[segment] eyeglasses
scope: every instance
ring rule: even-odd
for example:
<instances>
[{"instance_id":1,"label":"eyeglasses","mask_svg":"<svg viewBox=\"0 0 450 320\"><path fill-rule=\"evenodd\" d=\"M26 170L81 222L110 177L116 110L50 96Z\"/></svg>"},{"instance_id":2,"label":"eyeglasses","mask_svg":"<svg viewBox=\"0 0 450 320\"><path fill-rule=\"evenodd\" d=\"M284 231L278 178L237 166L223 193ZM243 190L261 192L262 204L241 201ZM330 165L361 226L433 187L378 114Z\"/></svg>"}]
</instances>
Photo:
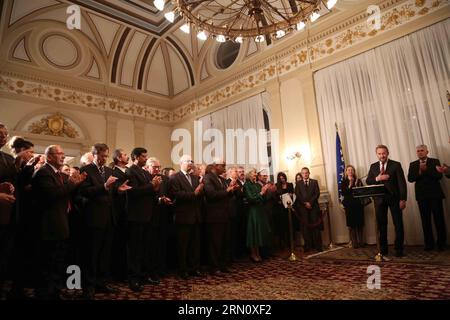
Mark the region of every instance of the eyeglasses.
<instances>
[{"instance_id":1,"label":"eyeglasses","mask_svg":"<svg viewBox=\"0 0 450 320\"><path fill-rule=\"evenodd\" d=\"M192 160L184 160L183 162L189 163L193 164L195 162Z\"/></svg>"}]
</instances>

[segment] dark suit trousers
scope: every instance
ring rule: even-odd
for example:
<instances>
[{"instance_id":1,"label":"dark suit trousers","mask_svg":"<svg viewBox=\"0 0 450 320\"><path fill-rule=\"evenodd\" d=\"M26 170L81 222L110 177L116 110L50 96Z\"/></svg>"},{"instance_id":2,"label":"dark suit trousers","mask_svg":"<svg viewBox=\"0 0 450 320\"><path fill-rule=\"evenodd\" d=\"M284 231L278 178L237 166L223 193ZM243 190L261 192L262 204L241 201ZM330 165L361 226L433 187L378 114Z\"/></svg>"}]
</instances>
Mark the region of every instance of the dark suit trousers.
<instances>
[{"instance_id":1,"label":"dark suit trousers","mask_svg":"<svg viewBox=\"0 0 450 320\"><path fill-rule=\"evenodd\" d=\"M149 223L141 222L136 222L128 221L128 232L127 236L128 240L127 246L128 276L128 280L131 282L143 283L144 280L150 267L150 261L151 257L150 252L150 242L152 239L152 230L153 226Z\"/></svg>"},{"instance_id":2,"label":"dark suit trousers","mask_svg":"<svg viewBox=\"0 0 450 320\"><path fill-rule=\"evenodd\" d=\"M0 225L0 288L1 290L1 285L3 281L7 279L7 273L11 259L11 254L14 241L15 226L11 224L6 225Z\"/></svg>"},{"instance_id":3,"label":"dark suit trousers","mask_svg":"<svg viewBox=\"0 0 450 320\"><path fill-rule=\"evenodd\" d=\"M198 271L200 267L200 224L197 223L193 224L176 224L177 232L178 256L179 269L180 273L184 273L190 271Z\"/></svg>"},{"instance_id":4,"label":"dark suit trousers","mask_svg":"<svg viewBox=\"0 0 450 320\"><path fill-rule=\"evenodd\" d=\"M84 263L84 287L88 287L103 286L109 277L110 273L111 254L113 235L113 229L112 224L104 228L90 227L87 228L87 237L84 252L85 256Z\"/></svg>"},{"instance_id":5,"label":"dark suit trousers","mask_svg":"<svg viewBox=\"0 0 450 320\"><path fill-rule=\"evenodd\" d=\"M152 242L152 250L155 263L153 263L153 268L154 272L159 274L167 272L167 252L169 232L169 228L168 213L167 211L163 211L160 217L159 224L156 230L156 234L154 236L154 242Z\"/></svg>"},{"instance_id":6,"label":"dark suit trousers","mask_svg":"<svg viewBox=\"0 0 450 320\"><path fill-rule=\"evenodd\" d=\"M309 210L303 207L299 209L300 213L300 227L301 231L304 241L304 250L306 251L314 249L320 252L323 248L321 233L321 224L316 225L320 218L320 210Z\"/></svg>"},{"instance_id":7,"label":"dark suit trousers","mask_svg":"<svg viewBox=\"0 0 450 320\"><path fill-rule=\"evenodd\" d=\"M228 260L227 257L228 252L228 248L230 244L229 237L229 228L228 223L218 223L216 224L207 224L207 233L209 252L209 264L212 270L221 269L226 268Z\"/></svg>"},{"instance_id":8,"label":"dark suit trousers","mask_svg":"<svg viewBox=\"0 0 450 320\"><path fill-rule=\"evenodd\" d=\"M120 219L115 227L114 231L112 251L112 263L111 270L113 275L115 279L120 280L125 280L127 276L127 223L125 219Z\"/></svg>"},{"instance_id":9,"label":"dark suit trousers","mask_svg":"<svg viewBox=\"0 0 450 320\"><path fill-rule=\"evenodd\" d=\"M160 270L159 266L160 244L161 246L160 239L160 231L161 229L159 224L151 224L150 232L145 232L145 243L148 244L148 249L144 254L145 257L144 270L147 276L149 276L156 279Z\"/></svg>"},{"instance_id":10,"label":"dark suit trousers","mask_svg":"<svg viewBox=\"0 0 450 320\"><path fill-rule=\"evenodd\" d=\"M404 238L404 229L403 225L402 212L399 206L399 199L377 199L375 206L377 224L379 235L380 253L386 255L388 252L387 227L388 223L388 218L387 213L390 208L392 219L394 224L395 230L395 250L398 252L403 252Z\"/></svg>"},{"instance_id":11,"label":"dark suit trousers","mask_svg":"<svg viewBox=\"0 0 450 320\"><path fill-rule=\"evenodd\" d=\"M434 240L432 228L432 214L437 234L437 246L441 248L445 247L446 241L446 227L444 218L443 209L442 199L429 199L418 201L421 217L424 236L424 241L427 248L434 248Z\"/></svg>"},{"instance_id":12,"label":"dark suit trousers","mask_svg":"<svg viewBox=\"0 0 450 320\"><path fill-rule=\"evenodd\" d=\"M42 276L39 294L43 298L52 299L56 297L60 290L66 286L65 279L67 266L65 263L66 254L68 245L66 240L42 240L41 263Z\"/></svg>"}]
</instances>

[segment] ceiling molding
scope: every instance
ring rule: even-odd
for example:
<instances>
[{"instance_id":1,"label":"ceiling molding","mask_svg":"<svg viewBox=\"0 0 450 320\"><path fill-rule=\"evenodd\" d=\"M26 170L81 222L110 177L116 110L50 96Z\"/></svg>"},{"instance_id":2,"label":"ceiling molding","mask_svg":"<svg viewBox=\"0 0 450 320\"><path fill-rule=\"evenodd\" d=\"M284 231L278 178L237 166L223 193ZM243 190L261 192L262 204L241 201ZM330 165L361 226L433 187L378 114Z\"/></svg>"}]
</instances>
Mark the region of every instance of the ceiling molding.
<instances>
[{"instance_id":1,"label":"ceiling molding","mask_svg":"<svg viewBox=\"0 0 450 320\"><path fill-rule=\"evenodd\" d=\"M160 45L163 57L164 63L166 70L168 89L168 94L171 98L174 94L173 76L173 72L170 59L168 50L167 45L165 42L160 42Z\"/></svg>"}]
</instances>

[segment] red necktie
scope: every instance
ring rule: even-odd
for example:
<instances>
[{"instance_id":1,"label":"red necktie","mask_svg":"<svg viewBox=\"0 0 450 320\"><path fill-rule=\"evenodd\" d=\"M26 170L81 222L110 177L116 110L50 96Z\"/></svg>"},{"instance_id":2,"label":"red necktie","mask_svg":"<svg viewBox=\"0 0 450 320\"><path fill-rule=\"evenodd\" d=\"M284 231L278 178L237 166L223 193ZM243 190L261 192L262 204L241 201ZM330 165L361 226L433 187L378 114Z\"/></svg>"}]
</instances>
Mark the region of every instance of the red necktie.
<instances>
[{"instance_id":1,"label":"red necktie","mask_svg":"<svg viewBox=\"0 0 450 320\"><path fill-rule=\"evenodd\" d=\"M383 164L382 162L381 172L379 172L383 175L385 172L384 162Z\"/></svg>"}]
</instances>

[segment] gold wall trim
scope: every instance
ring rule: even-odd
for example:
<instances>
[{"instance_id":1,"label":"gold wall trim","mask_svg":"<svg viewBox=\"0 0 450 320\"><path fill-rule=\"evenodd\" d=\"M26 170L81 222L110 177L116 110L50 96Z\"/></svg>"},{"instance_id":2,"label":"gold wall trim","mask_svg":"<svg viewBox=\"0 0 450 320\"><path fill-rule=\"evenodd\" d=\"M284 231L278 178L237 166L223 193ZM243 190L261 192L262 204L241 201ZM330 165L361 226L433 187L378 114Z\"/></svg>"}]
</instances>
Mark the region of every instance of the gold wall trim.
<instances>
[{"instance_id":1,"label":"gold wall trim","mask_svg":"<svg viewBox=\"0 0 450 320\"><path fill-rule=\"evenodd\" d=\"M100 94L83 92L37 81L26 80L8 75L0 74L0 91L10 94L21 95L54 102L64 103L101 111L109 111L151 120L167 123L172 121L172 114L168 111L114 97L108 97Z\"/></svg>"}]
</instances>

